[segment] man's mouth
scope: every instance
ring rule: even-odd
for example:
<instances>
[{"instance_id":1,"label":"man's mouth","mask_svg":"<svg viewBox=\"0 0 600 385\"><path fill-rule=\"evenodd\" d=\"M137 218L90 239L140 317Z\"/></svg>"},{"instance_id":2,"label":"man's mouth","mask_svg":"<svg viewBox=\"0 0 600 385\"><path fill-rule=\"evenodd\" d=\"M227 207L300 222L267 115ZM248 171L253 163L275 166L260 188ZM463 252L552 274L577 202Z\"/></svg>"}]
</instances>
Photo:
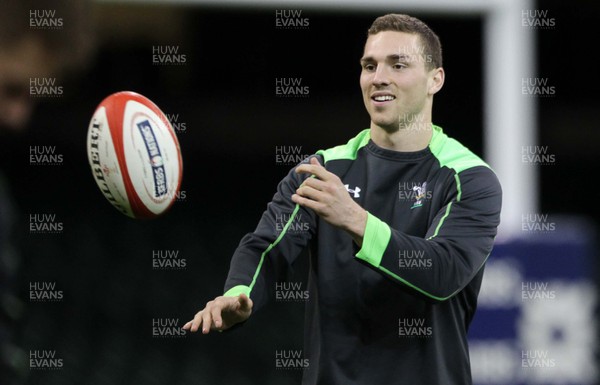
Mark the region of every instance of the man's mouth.
<instances>
[{"instance_id":1,"label":"man's mouth","mask_svg":"<svg viewBox=\"0 0 600 385\"><path fill-rule=\"evenodd\" d=\"M384 102L391 101L395 99L396 99L395 96L388 94L376 94L372 96L371 95L371 99L376 102Z\"/></svg>"}]
</instances>

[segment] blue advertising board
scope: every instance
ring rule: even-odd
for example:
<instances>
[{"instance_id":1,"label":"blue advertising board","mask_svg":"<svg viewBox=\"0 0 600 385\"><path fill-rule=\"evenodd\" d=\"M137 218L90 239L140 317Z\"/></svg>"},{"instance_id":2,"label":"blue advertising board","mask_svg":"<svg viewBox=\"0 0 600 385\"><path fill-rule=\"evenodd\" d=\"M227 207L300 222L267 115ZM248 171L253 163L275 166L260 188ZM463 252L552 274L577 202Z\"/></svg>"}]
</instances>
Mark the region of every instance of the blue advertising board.
<instances>
[{"instance_id":1,"label":"blue advertising board","mask_svg":"<svg viewBox=\"0 0 600 385\"><path fill-rule=\"evenodd\" d=\"M530 221L524 219L523 234L519 238L503 241L498 241L486 265L476 314L469 330L469 340L474 385L490 384L505 385L553 384L570 385L595 384L600 376L596 359L598 338L596 265L597 251L595 244L596 229L586 221L570 218L553 221L546 218L537 218L538 226L529 226Z\"/></svg>"}]
</instances>

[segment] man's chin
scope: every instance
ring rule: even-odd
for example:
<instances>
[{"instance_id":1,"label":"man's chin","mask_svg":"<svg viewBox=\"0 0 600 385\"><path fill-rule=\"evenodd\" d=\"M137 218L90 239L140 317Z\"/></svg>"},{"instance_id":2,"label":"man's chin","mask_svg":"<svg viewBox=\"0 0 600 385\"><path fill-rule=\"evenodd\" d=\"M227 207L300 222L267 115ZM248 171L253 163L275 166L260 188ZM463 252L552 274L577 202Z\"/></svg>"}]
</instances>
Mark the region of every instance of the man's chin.
<instances>
[{"instance_id":1,"label":"man's chin","mask_svg":"<svg viewBox=\"0 0 600 385\"><path fill-rule=\"evenodd\" d=\"M389 133L393 133L399 131L400 127L398 121L388 120L383 119L379 119L377 120L372 120L373 125L378 127Z\"/></svg>"}]
</instances>

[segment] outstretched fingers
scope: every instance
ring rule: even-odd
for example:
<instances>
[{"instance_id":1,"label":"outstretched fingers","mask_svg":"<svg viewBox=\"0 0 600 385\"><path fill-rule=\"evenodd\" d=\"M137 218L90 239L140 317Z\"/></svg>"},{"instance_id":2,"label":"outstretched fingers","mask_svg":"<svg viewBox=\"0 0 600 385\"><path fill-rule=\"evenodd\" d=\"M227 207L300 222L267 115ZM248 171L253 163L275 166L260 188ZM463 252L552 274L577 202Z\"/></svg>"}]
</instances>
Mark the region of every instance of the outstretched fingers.
<instances>
[{"instance_id":1,"label":"outstretched fingers","mask_svg":"<svg viewBox=\"0 0 600 385\"><path fill-rule=\"evenodd\" d=\"M196 314L192 320L187 322L183 327L184 330L188 330L192 332L194 332L198 331L198 330L202 324L202 316L203 310L196 313Z\"/></svg>"}]
</instances>

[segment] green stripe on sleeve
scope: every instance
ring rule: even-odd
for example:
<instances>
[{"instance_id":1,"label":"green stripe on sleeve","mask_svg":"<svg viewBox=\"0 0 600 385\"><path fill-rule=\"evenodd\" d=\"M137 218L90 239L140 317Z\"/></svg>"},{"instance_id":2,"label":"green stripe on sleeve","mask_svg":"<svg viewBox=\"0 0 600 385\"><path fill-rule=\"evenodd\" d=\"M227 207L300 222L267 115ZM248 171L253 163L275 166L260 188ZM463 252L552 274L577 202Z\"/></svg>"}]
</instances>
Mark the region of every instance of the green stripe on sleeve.
<instances>
[{"instance_id":1,"label":"green stripe on sleeve","mask_svg":"<svg viewBox=\"0 0 600 385\"><path fill-rule=\"evenodd\" d=\"M433 235L426 239L428 239L429 240L437 236L439 232L439 231L443 224L445 220L449 215L451 210L451 207L453 202L450 202L446 207L446 211L444 215L440 220L437 226Z\"/></svg>"},{"instance_id":2,"label":"green stripe on sleeve","mask_svg":"<svg viewBox=\"0 0 600 385\"><path fill-rule=\"evenodd\" d=\"M462 288L457 289L456 291L445 297L436 296L416 286L397 275L383 267L379 267L379 269L400 282L422 294L431 299L438 301L444 301L452 297L456 294L462 290ZM478 271L481 269L488 259L490 254L488 254L482 263L476 271Z\"/></svg>"},{"instance_id":3,"label":"green stripe on sleeve","mask_svg":"<svg viewBox=\"0 0 600 385\"><path fill-rule=\"evenodd\" d=\"M390 271L382 267L380 267L380 271L381 270L390 276L394 278L400 282L422 294L429 298L439 301L443 301L446 300L451 297L459 291L461 290L459 290L446 297L440 297L433 295L414 285L407 281Z\"/></svg>"},{"instance_id":4,"label":"green stripe on sleeve","mask_svg":"<svg viewBox=\"0 0 600 385\"><path fill-rule=\"evenodd\" d=\"M458 172L454 177L455 177L457 192L456 202L460 202L462 197L462 191L460 179Z\"/></svg>"},{"instance_id":5,"label":"green stripe on sleeve","mask_svg":"<svg viewBox=\"0 0 600 385\"><path fill-rule=\"evenodd\" d=\"M363 238L362 247L356 255L356 257L367 262L375 267L379 267L385 251L391 238L391 230L387 224L367 211L367 221Z\"/></svg>"},{"instance_id":6,"label":"green stripe on sleeve","mask_svg":"<svg viewBox=\"0 0 600 385\"><path fill-rule=\"evenodd\" d=\"M284 227L282 231L274 242L269 245L266 249L261 255L259 263L253 277L251 284L247 287L243 285L239 285L232 288L225 293L226 296L236 296L242 293L244 293L250 297L250 294L255 284L265 259L266 255L279 243L286 233L291 224L300 208L300 207L297 203L294 210L290 216Z\"/></svg>"},{"instance_id":7,"label":"green stripe on sleeve","mask_svg":"<svg viewBox=\"0 0 600 385\"><path fill-rule=\"evenodd\" d=\"M428 240L433 238L437 236L440 230L446 219L450 214L452 205L455 201L460 203L462 196L462 192L460 178L458 173L454 174L456 184L457 192L456 200L451 202L447 205L445 214L444 215L441 219L436 228L433 235L426 239L428 239Z\"/></svg>"}]
</instances>

